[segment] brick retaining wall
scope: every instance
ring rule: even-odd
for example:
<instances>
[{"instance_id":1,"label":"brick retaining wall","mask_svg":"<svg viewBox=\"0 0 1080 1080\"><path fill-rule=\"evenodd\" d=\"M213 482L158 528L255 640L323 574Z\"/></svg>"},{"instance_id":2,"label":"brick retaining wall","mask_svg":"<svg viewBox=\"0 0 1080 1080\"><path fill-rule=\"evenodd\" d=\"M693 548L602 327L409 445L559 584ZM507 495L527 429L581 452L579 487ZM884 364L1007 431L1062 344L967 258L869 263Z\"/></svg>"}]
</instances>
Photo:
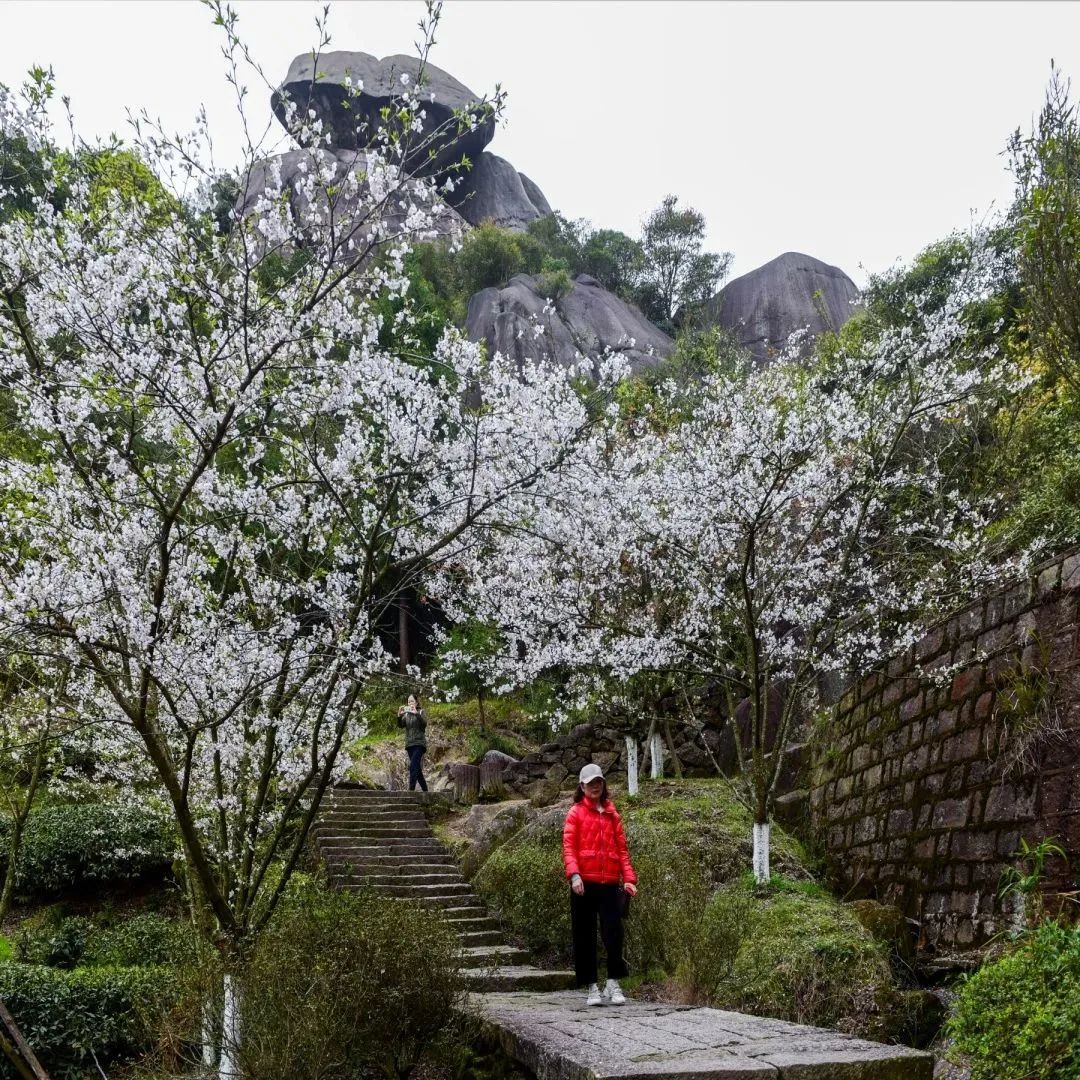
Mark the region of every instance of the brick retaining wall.
<instances>
[{"instance_id":1,"label":"brick retaining wall","mask_svg":"<svg viewBox=\"0 0 1080 1080\"><path fill-rule=\"evenodd\" d=\"M848 691L837 705L835 726L813 757L809 824L825 848L832 876L848 898L869 897L896 905L919 924L919 948L947 953L980 945L1016 916L997 897L1001 875L1021 841L1055 837L1080 871L1080 552L1074 551L1038 568L1030 580L990 595L931 628L915 647ZM1069 888L1075 880L1065 860L1050 860L1044 885L1052 892Z\"/></svg>"}]
</instances>

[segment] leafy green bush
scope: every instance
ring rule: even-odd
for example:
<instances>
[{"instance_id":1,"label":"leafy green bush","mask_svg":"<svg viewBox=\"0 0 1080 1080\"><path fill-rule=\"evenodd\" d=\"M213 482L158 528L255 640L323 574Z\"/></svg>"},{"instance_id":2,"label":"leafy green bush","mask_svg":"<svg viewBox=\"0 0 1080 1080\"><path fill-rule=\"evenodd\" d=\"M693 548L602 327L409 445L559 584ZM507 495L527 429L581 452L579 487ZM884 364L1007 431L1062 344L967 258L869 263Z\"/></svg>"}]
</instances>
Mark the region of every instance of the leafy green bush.
<instances>
[{"instance_id":1,"label":"leafy green bush","mask_svg":"<svg viewBox=\"0 0 1080 1080\"><path fill-rule=\"evenodd\" d=\"M1075 1080L1080 1077L1080 926L1066 927L1050 919L1024 938L1014 950L982 967L962 983L947 1030L955 1049L969 1059L973 1080L1021 1080Z\"/></svg>"},{"instance_id":2,"label":"leafy green bush","mask_svg":"<svg viewBox=\"0 0 1080 1080\"><path fill-rule=\"evenodd\" d=\"M870 1034L880 1029L879 1009L892 995L892 978L885 951L843 906L814 883L774 877L771 885L759 889L748 876L717 891L705 907L697 932L698 946L687 951L679 976L690 996L713 1005L797 1022L835 1026Z\"/></svg>"},{"instance_id":3,"label":"leafy green bush","mask_svg":"<svg viewBox=\"0 0 1080 1080\"><path fill-rule=\"evenodd\" d=\"M143 913L123 920L89 937L82 959L87 966L110 967L178 965L194 960L196 945L193 932L189 924L152 913Z\"/></svg>"},{"instance_id":4,"label":"leafy green bush","mask_svg":"<svg viewBox=\"0 0 1080 1080\"><path fill-rule=\"evenodd\" d=\"M314 1075L329 1080L379 1072L391 1078L406 1076L425 1051L449 1034L462 999L458 940L437 913L418 905L370 894L329 893L312 884L293 889L256 946L241 988L243 1044L239 1057L244 1077L272 1080Z\"/></svg>"},{"instance_id":5,"label":"leafy green bush","mask_svg":"<svg viewBox=\"0 0 1080 1080\"><path fill-rule=\"evenodd\" d=\"M176 839L171 823L162 815L148 813L145 808L100 804L49 805L34 812L28 820L16 871L16 885L19 890L34 894L49 894L93 884L130 880L167 871L176 851Z\"/></svg>"},{"instance_id":6,"label":"leafy green bush","mask_svg":"<svg viewBox=\"0 0 1080 1080\"><path fill-rule=\"evenodd\" d=\"M18 963L0 963L0 996L48 1072L58 1080L99 1075L95 1062L103 1068L137 1055L149 1045L158 1018L169 1008L176 991L176 974L168 968L80 969L69 971ZM0 1077L16 1076L5 1059L0 1059Z\"/></svg>"},{"instance_id":7,"label":"leafy green bush","mask_svg":"<svg viewBox=\"0 0 1080 1080\"><path fill-rule=\"evenodd\" d=\"M718 885L739 876L750 863L752 827L749 813L735 800L727 782L694 782L682 785L670 784L643 795L641 803L620 805L632 859L641 887L626 925L626 954L634 971L659 967L673 973L686 951L696 946L697 925L709 894ZM570 943L568 890L561 858L561 833L565 808L550 810L491 853L472 881L508 927L533 948L567 957ZM772 839L777 866L793 874L801 873L799 847L777 828Z\"/></svg>"},{"instance_id":8,"label":"leafy green bush","mask_svg":"<svg viewBox=\"0 0 1080 1080\"><path fill-rule=\"evenodd\" d=\"M95 928L93 921L85 916L64 917L58 912L48 911L42 919L28 919L20 926L15 945L15 955L19 962L72 970L79 965Z\"/></svg>"}]
</instances>

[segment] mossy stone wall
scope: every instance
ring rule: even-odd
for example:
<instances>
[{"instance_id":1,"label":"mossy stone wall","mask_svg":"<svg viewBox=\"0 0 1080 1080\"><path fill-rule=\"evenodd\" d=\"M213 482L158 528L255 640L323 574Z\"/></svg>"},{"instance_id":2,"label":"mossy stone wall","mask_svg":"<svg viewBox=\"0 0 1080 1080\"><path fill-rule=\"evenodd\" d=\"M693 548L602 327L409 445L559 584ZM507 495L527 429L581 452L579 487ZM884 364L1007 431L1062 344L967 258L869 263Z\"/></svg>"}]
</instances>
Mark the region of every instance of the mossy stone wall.
<instances>
[{"instance_id":1,"label":"mossy stone wall","mask_svg":"<svg viewBox=\"0 0 1080 1080\"><path fill-rule=\"evenodd\" d=\"M1021 842L1056 837L1069 859L1050 859L1044 884L1049 893L1070 887L1068 861L1080 866L1080 552L1074 551L1037 568L1030 578L977 601L930 629L916 646L853 686L838 702L834 727L813 753L809 824L827 854L830 872L843 894L893 903L918 923L920 951L955 951L978 946L1022 916L1012 899L998 897L1001 876Z\"/></svg>"}]
</instances>

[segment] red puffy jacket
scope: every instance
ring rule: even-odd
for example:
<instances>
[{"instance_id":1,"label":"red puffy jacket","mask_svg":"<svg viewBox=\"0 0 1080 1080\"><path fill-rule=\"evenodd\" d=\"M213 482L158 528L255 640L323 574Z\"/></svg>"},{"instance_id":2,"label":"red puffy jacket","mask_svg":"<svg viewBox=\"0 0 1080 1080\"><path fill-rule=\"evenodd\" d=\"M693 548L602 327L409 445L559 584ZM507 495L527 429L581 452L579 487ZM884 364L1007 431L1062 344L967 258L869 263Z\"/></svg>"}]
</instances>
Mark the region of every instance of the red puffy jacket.
<instances>
[{"instance_id":1,"label":"red puffy jacket","mask_svg":"<svg viewBox=\"0 0 1080 1080\"><path fill-rule=\"evenodd\" d=\"M605 884L636 883L636 875L630 861L626 839L620 816L611 800L602 805L586 797L572 806L566 818L563 833L563 858L568 879L576 873L585 881Z\"/></svg>"}]
</instances>

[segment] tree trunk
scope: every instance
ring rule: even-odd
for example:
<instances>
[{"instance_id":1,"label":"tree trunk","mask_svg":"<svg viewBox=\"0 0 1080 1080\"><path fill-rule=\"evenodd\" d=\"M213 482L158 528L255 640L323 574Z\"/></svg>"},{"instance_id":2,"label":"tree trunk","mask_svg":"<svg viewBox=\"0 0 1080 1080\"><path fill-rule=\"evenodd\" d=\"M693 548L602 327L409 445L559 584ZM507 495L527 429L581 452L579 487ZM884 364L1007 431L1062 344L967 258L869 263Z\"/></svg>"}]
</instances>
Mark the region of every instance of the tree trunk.
<instances>
[{"instance_id":1,"label":"tree trunk","mask_svg":"<svg viewBox=\"0 0 1080 1080\"><path fill-rule=\"evenodd\" d=\"M479 719L480 727L483 732L487 730L485 707L484 709L484 693L482 685L477 692L477 696Z\"/></svg>"},{"instance_id":2,"label":"tree trunk","mask_svg":"<svg viewBox=\"0 0 1080 1080\"><path fill-rule=\"evenodd\" d=\"M634 796L638 795L638 748L636 739L628 734L625 738L627 758L627 790L629 795Z\"/></svg>"},{"instance_id":3,"label":"tree trunk","mask_svg":"<svg viewBox=\"0 0 1080 1080\"><path fill-rule=\"evenodd\" d=\"M770 867L769 863L770 851L770 822L755 822L753 826L753 871L756 884L768 884L770 877Z\"/></svg>"},{"instance_id":4,"label":"tree trunk","mask_svg":"<svg viewBox=\"0 0 1080 1080\"><path fill-rule=\"evenodd\" d=\"M0 892L0 924L4 921L9 913L13 897L16 871L16 865L21 844L24 823L25 819L21 819L17 817L14 822L13 829L8 847L8 862L5 872L2 892Z\"/></svg>"},{"instance_id":5,"label":"tree trunk","mask_svg":"<svg viewBox=\"0 0 1080 1080\"><path fill-rule=\"evenodd\" d=\"M655 716L650 721L645 741L644 757L642 763L643 770L647 764L649 766L651 776L655 775L652 764L654 742L653 737L655 730Z\"/></svg>"},{"instance_id":6,"label":"tree trunk","mask_svg":"<svg viewBox=\"0 0 1080 1080\"><path fill-rule=\"evenodd\" d=\"M404 593L398 595L398 626L399 648L399 667L402 674L406 674L410 660L409 623L409 605Z\"/></svg>"},{"instance_id":7,"label":"tree trunk","mask_svg":"<svg viewBox=\"0 0 1080 1080\"><path fill-rule=\"evenodd\" d=\"M671 756L672 766L675 776L680 779L683 777L683 772L681 762L677 754L669 722L665 716L662 724L664 736Z\"/></svg>"},{"instance_id":8,"label":"tree trunk","mask_svg":"<svg viewBox=\"0 0 1080 1080\"><path fill-rule=\"evenodd\" d=\"M237 1062L239 1054L239 1009L238 990L232 975L227 973L223 977L224 1000L223 1017L222 1045L218 1072L219 1080L237 1080L240 1074Z\"/></svg>"},{"instance_id":9,"label":"tree trunk","mask_svg":"<svg viewBox=\"0 0 1080 1080\"><path fill-rule=\"evenodd\" d=\"M650 777L655 780L663 778L663 739L661 734L654 729L650 740L651 744Z\"/></svg>"}]
</instances>

